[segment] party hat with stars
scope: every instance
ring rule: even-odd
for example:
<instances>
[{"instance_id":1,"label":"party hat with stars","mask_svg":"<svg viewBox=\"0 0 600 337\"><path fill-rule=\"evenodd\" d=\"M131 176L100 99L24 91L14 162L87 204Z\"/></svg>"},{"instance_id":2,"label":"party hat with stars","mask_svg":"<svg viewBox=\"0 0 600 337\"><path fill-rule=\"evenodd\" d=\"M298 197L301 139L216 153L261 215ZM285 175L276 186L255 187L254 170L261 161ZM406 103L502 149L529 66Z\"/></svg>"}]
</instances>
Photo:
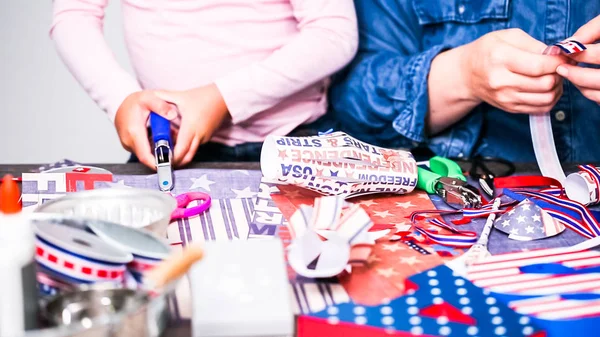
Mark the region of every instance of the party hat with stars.
<instances>
[{"instance_id":1,"label":"party hat with stars","mask_svg":"<svg viewBox=\"0 0 600 337\"><path fill-rule=\"evenodd\" d=\"M503 214L495 221L494 226L497 229L508 234L510 239L525 241L541 239L553 236L559 234L564 231L565 227L558 221L541 208L528 199L525 199L509 211Z\"/></svg>"}]
</instances>

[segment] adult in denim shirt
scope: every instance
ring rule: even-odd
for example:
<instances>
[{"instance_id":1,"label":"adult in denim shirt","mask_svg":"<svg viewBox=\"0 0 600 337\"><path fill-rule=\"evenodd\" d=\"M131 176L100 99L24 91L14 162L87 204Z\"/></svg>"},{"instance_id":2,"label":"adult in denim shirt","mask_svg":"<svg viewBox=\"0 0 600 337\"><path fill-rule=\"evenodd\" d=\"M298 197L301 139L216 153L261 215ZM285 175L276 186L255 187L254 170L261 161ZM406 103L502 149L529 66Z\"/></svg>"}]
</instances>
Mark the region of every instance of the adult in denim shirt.
<instances>
[{"instance_id":1,"label":"adult in denim shirt","mask_svg":"<svg viewBox=\"0 0 600 337\"><path fill-rule=\"evenodd\" d=\"M576 61L600 64L600 45L590 45L600 39L600 17L590 21L600 13L600 1L571 0L356 0L355 4L359 18L360 48L356 59L341 75L331 91L332 109L345 131L365 141L383 146L411 148L423 146L440 155L454 157L481 155L505 158L517 162L535 162L527 114L550 111L557 150L562 161L581 162L600 161L600 70L570 65L577 63L564 56L541 55L546 46L570 37L577 31L575 37L589 48ZM557 69L567 80L557 74Z\"/></svg>"}]
</instances>

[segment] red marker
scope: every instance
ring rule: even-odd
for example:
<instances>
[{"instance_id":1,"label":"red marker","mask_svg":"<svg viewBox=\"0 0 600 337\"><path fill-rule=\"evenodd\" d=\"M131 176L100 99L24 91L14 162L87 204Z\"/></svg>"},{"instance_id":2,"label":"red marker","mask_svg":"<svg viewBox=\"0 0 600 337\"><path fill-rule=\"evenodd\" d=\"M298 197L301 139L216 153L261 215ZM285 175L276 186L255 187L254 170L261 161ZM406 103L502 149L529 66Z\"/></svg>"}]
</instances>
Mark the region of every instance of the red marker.
<instances>
[{"instance_id":1,"label":"red marker","mask_svg":"<svg viewBox=\"0 0 600 337\"><path fill-rule=\"evenodd\" d=\"M22 207L20 201L20 191L17 184L15 179L10 175L5 175L0 186L0 213L8 214L12 214L19 213Z\"/></svg>"}]
</instances>

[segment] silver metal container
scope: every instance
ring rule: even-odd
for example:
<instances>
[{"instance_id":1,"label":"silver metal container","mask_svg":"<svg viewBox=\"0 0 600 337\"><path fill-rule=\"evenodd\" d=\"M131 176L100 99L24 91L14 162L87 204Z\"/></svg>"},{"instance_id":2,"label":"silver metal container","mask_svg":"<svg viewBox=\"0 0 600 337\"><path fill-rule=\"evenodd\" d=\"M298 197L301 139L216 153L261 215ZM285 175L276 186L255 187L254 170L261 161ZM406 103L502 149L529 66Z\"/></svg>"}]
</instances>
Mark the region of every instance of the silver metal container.
<instances>
[{"instance_id":1,"label":"silver metal container","mask_svg":"<svg viewBox=\"0 0 600 337\"><path fill-rule=\"evenodd\" d=\"M59 295L43 304L42 310L48 327L27 333L25 337L150 337L156 337L160 336L168 324L169 318L167 299L174 290L174 285L159 295L151 295L146 291L121 288L103 287L101 284L93 287Z\"/></svg>"},{"instance_id":2,"label":"silver metal container","mask_svg":"<svg viewBox=\"0 0 600 337\"><path fill-rule=\"evenodd\" d=\"M134 188L121 189L107 188L70 193L57 199L49 201L38 207L34 212L60 214L82 218L107 221L139 229L145 229L161 237L165 237L172 212L177 206L175 198L168 194L154 190Z\"/></svg>"},{"instance_id":3,"label":"silver metal container","mask_svg":"<svg viewBox=\"0 0 600 337\"><path fill-rule=\"evenodd\" d=\"M150 293L144 290L127 288L110 283L98 283L90 285L74 285L67 291L61 292L54 296L41 298L40 305L44 320L42 329L27 332L23 337L119 337L124 336L157 337L161 335L168 323L170 316L168 305L169 296L173 296L178 282L177 280L165 286L159 293ZM124 228L120 225L98 220L51 213L33 213L28 215L33 223L49 223L86 231L99 233L101 237L124 235L129 237L120 242L121 249L130 245L137 254L144 251L136 245L143 245L150 251L162 252L168 250L168 246L153 235L139 230Z\"/></svg>"}]
</instances>

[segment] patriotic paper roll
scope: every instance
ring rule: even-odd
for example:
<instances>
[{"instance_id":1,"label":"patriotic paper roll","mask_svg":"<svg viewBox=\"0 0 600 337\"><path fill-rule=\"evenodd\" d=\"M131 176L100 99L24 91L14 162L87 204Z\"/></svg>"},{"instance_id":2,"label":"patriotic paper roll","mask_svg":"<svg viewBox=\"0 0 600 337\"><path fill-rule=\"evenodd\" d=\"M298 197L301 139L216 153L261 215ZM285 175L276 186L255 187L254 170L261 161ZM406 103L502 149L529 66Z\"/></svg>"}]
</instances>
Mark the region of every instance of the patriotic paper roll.
<instances>
[{"instance_id":1,"label":"patriotic paper roll","mask_svg":"<svg viewBox=\"0 0 600 337\"><path fill-rule=\"evenodd\" d=\"M576 201L584 205L592 205L600 203L600 171L595 167L591 165L583 165L579 167L582 171L573 173L568 176L564 184L566 194L569 199Z\"/></svg>"},{"instance_id":2,"label":"patriotic paper roll","mask_svg":"<svg viewBox=\"0 0 600 337\"><path fill-rule=\"evenodd\" d=\"M376 193L408 193L415 189L417 181L417 164L411 153L406 151L386 149L368 144L340 132L336 132L327 135L307 137L285 137L269 136L264 143L261 155L261 169L264 177L269 180L284 184L292 184L316 191L325 195L336 195L345 197Z\"/></svg>"},{"instance_id":3,"label":"patriotic paper roll","mask_svg":"<svg viewBox=\"0 0 600 337\"><path fill-rule=\"evenodd\" d=\"M49 271L57 281L73 285L99 283L112 283L119 284L123 282L126 265L133 259L132 255L116 248L104 242L94 235L79 229L45 221L36 223L36 261L40 270ZM39 284L44 287L44 282Z\"/></svg>"}]
</instances>

